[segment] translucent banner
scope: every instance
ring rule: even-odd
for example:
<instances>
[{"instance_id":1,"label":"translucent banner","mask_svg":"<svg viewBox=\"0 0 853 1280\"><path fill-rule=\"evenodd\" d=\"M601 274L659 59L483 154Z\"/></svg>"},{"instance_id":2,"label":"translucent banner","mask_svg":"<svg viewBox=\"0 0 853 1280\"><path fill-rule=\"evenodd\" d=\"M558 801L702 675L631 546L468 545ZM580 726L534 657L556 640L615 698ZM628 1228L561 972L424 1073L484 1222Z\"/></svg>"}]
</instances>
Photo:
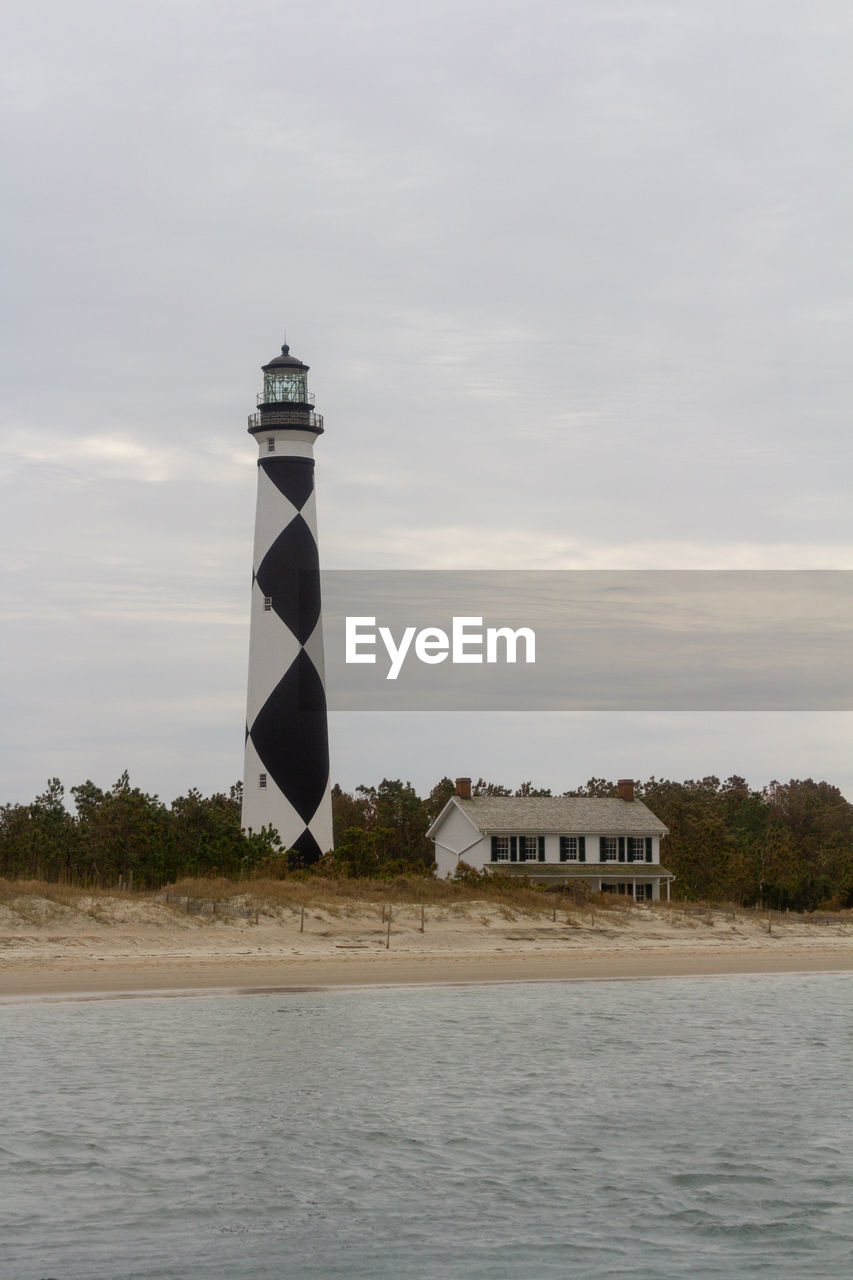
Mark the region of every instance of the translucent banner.
<instances>
[{"instance_id":1,"label":"translucent banner","mask_svg":"<svg viewBox=\"0 0 853 1280\"><path fill-rule=\"evenodd\" d=\"M853 710L853 571L330 571L322 574L327 700L333 710Z\"/></svg>"}]
</instances>

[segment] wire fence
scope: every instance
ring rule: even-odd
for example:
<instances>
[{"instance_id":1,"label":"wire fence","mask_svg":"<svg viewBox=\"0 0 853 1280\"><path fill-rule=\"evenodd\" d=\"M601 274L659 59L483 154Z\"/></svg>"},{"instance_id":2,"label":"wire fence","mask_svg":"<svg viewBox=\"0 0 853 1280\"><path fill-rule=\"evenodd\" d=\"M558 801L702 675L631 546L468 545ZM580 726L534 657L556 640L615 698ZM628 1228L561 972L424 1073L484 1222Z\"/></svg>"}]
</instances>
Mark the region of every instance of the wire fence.
<instances>
[{"instance_id":1,"label":"wire fence","mask_svg":"<svg viewBox=\"0 0 853 1280\"><path fill-rule=\"evenodd\" d=\"M189 914L215 917L243 919L258 924L259 912L257 907L211 898L195 898L188 895L179 895L167 889L154 896L155 900L163 902Z\"/></svg>"}]
</instances>

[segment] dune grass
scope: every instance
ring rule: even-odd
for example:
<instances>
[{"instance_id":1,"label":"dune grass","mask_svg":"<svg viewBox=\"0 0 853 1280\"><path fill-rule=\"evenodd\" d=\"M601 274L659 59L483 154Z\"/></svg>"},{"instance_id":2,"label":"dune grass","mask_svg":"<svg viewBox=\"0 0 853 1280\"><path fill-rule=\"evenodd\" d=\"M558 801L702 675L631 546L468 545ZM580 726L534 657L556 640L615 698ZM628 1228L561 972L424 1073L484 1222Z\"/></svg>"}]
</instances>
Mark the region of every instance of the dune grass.
<instances>
[{"instance_id":1,"label":"dune grass","mask_svg":"<svg viewBox=\"0 0 853 1280\"><path fill-rule=\"evenodd\" d=\"M333 918L375 909L384 918L386 908L419 914L422 907L441 917L485 914L484 922L498 917L511 922L519 916L546 920L558 913L561 921L591 923L656 917L663 923L686 929L768 923L771 927L794 922L816 925L853 926L853 912L789 913L719 902L664 902L636 904L627 896L596 894L576 888L535 887L524 880L492 874L459 883L412 875L378 879L354 879L298 874L282 879L231 880L220 877L183 879L154 892L112 888L94 889L34 880L0 880L0 905L22 921L35 926L74 916L109 921L104 907L131 909L131 904L165 904L176 912L182 911L182 901L221 907L221 916L282 916L303 911L322 912ZM126 911L112 911L113 921L122 919Z\"/></svg>"},{"instance_id":2,"label":"dune grass","mask_svg":"<svg viewBox=\"0 0 853 1280\"><path fill-rule=\"evenodd\" d=\"M509 877L489 876L474 884L438 880L433 877L401 876L380 879L359 879L312 876L240 881L216 880L180 880L169 888L176 896L215 897L224 902L237 898L280 907L307 907L337 910L366 905L385 906L441 907L448 909L484 902L527 910L533 913L551 914L555 901L560 900L561 908L575 904L569 893L549 893Z\"/></svg>"}]
</instances>

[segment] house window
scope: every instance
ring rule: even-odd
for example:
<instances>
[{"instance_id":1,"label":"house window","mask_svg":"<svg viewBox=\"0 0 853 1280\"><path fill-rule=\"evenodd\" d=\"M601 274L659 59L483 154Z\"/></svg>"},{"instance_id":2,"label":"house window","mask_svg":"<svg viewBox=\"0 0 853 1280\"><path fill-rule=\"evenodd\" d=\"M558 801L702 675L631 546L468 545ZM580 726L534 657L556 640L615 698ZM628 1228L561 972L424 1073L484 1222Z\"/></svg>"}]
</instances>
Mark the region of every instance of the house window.
<instances>
[{"instance_id":1,"label":"house window","mask_svg":"<svg viewBox=\"0 0 853 1280\"><path fill-rule=\"evenodd\" d=\"M652 899L652 884L634 884L630 882L601 883L601 892L634 898L637 902Z\"/></svg>"},{"instance_id":2,"label":"house window","mask_svg":"<svg viewBox=\"0 0 853 1280\"><path fill-rule=\"evenodd\" d=\"M267 439L267 448L269 454L275 452L275 439L271 437Z\"/></svg>"},{"instance_id":3,"label":"house window","mask_svg":"<svg viewBox=\"0 0 853 1280\"><path fill-rule=\"evenodd\" d=\"M628 861L641 861L652 862L652 837L629 837L628 842Z\"/></svg>"},{"instance_id":4,"label":"house window","mask_svg":"<svg viewBox=\"0 0 853 1280\"><path fill-rule=\"evenodd\" d=\"M266 789L267 785L267 773L263 772L259 774L259 789Z\"/></svg>"},{"instance_id":5,"label":"house window","mask_svg":"<svg viewBox=\"0 0 853 1280\"><path fill-rule=\"evenodd\" d=\"M518 841L518 847L519 861L524 862L536 861L545 862L545 836L519 836Z\"/></svg>"},{"instance_id":6,"label":"house window","mask_svg":"<svg viewBox=\"0 0 853 1280\"><path fill-rule=\"evenodd\" d=\"M560 861L585 861L585 836L560 836Z\"/></svg>"},{"instance_id":7,"label":"house window","mask_svg":"<svg viewBox=\"0 0 853 1280\"><path fill-rule=\"evenodd\" d=\"M614 861L618 859L618 837L600 837L600 858L601 862Z\"/></svg>"},{"instance_id":8,"label":"house window","mask_svg":"<svg viewBox=\"0 0 853 1280\"><path fill-rule=\"evenodd\" d=\"M545 836L491 836L491 862L501 861L520 862L545 861Z\"/></svg>"},{"instance_id":9,"label":"house window","mask_svg":"<svg viewBox=\"0 0 853 1280\"><path fill-rule=\"evenodd\" d=\"M652 900L652 884L646 883L620 882L608 885L602 884L602 892L609 892L633 898L637 901Z\"/></svg>"},{"instance_id":10,"label":"house window","mask_svg":"<svg viewBox=\"0 0 853 1280\"><path fill-rule=\"evenodd\" d=\"M264 596L264 611L272 611L272 598L269 596Z\"/></svg>"}]
</instances>

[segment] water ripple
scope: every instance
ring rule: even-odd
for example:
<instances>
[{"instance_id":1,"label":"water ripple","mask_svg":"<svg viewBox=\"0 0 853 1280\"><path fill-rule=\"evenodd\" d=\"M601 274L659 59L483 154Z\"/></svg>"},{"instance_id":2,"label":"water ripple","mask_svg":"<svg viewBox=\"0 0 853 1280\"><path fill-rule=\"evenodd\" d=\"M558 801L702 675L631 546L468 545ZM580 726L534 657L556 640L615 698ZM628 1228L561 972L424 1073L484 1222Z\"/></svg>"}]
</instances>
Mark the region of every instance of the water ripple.
<instances>
[{"instance_id":1,"label":"water ripple","mask_svg":"<svg viewBox=\"0 0 853 1280\"><path fill-rule=\"evenodd\" d=\"M847 1111L852 980L846 975L374 991L14 1007L0 1008L0 1066L9 1113L0 1150L0 1222L5 1276L57 1276L64 1280L312 1280L517 1280L692 1279L835 1280L846 1274L853 1241L853 1136Z\"/></svg>"}]
</instances>

